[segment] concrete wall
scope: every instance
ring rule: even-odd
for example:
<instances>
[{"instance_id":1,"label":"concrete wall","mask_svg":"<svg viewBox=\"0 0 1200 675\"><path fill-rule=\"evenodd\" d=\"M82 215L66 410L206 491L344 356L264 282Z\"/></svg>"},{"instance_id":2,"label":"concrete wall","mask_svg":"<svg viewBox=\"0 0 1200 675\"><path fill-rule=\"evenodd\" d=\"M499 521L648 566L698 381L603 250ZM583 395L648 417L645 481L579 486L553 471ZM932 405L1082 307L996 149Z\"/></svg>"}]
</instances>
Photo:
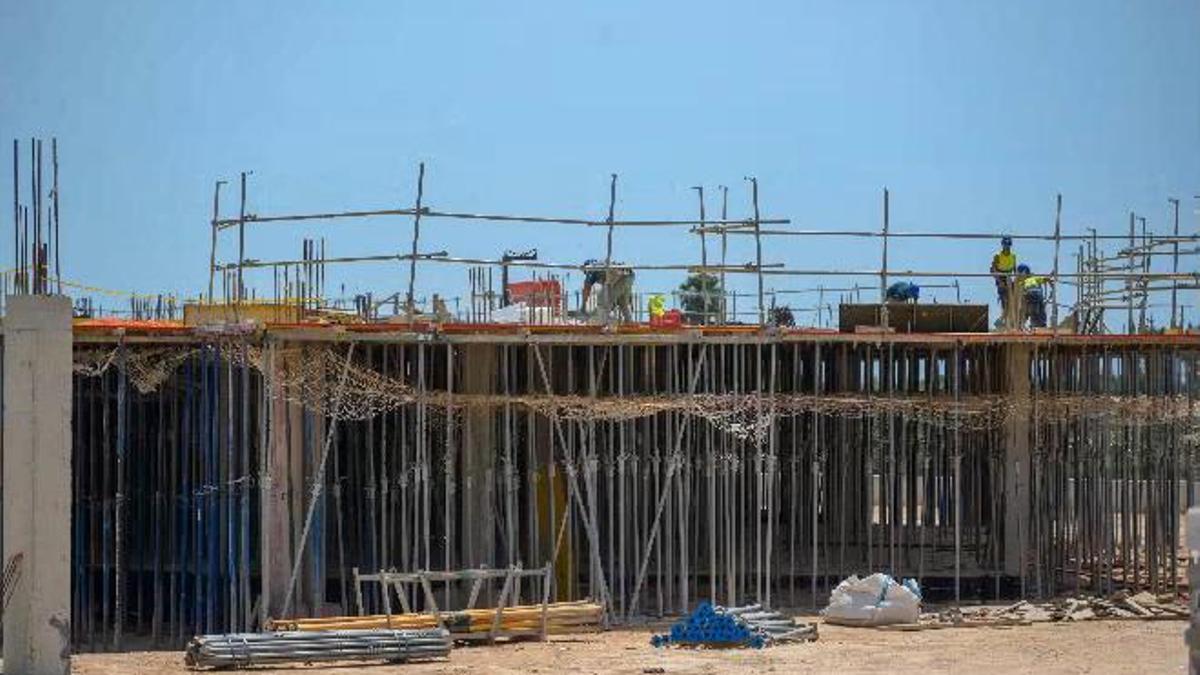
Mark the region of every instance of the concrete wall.
<instances>
[{"instance_id":1,"label":"concrete wall","mask_svg":"<svg viewBox=\"0 0 1200 675\"><path fill-rule=\"evenodd\" d=\"M11 600L4 613L3 634L4 673L57 674L69 672L70 638L71 484L71 447L72 337L70 298L55 296L9 296L8 311L4 321L4 371L3 554L6 563L20 555L19 572Z\"/></svg>"}]
</instances>

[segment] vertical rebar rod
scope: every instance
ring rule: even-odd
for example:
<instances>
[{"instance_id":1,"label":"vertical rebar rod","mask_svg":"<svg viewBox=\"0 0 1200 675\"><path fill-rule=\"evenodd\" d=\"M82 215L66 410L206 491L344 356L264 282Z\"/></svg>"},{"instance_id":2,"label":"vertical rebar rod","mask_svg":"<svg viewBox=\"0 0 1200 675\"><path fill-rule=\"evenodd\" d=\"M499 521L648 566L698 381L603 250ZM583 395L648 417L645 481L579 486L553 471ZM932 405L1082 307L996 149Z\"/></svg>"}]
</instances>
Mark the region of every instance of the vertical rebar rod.
<instances>
[{"instance_id":1,"label":"vertical rebar rod","mask_svg":"<svg viewBox=\"0 0 1200 675\"><path fill-rule=\"evenodd\" d=\"M726 324L729 320L727 310L726 295L728 291L726 284L726 273L725 269L727 262L727 232L724 226L721 231L721 264L720 281L722 297L721 306L721 322ZM721 218L723 223L727 223L728 186L719 186L722 191L722 201Z\"/></svg>"},{"instance_id":2,"label":"vertical rebar rod","mask_svg":"<svg viewBox=\"0 0 1200 675\"><path fill-rule=\"evenodd\" d=\"M57 145L57 140L55 136L52 140L52 179L53 233L52 238L53 242L55 275L57 284L57 293L62 295L62 279L60 250L59 185L59 179ZM1178 246L1176 243L1176 251Z\"/></svg>"},{"instance_id":3,"label":"vertical rebar rod","mask_svg":"<svg viewBox=\"0 0 1200 675\"><path fill-rule=\"evenodd\" d=\"M15 271L13 290L14 294L20 292L19 287L21 260L21 246L20 242L21 220L21 208L19 202L19 140L14 138L13 143L13 206L14 228L14 261L13 266Z\"/></svg>"},{"instance_id":4,"label":"vertical rebar rod","mask_svg":"<svg viewBox=\"0 0 1200 675\"><path fill-rule=\"evenodd\" d=\"M1129 231L1127 271L1127 275L1125 281L1127 300L1127 333L1132 334L1135 332L1134 316L1134 285L1133 270L1134 250L1136 245L1135 238L1135 213L1130 210L1129 217Z\"/></svg>"},{"instance_id":5,"label":"vertical rebar rod","mask_svg":"<svg viewBox=\"0 0 1200 675\"><path fill-rule=\"evenodd\" d=\"M414 317L415 313L414 296L414 289L417 257L419 241L421 216L422 216L423 186L425 171L425 164L421 161L418 168L417 192L412 235L408 285L406 295L406 309L410 322Z\"/></svg>"},{"instance_id":6,"label":"vertical rebar rod","mask_svg":"<svg viewBox=\"0 0 1200 675\"><path fill-rule=\"evenodd\" d=\"M692 189L697 191L699 203L699 213L700 229L699 233L701 246L701 264L703 268L708 268L708 261L705 229L706 223L704 192L703 186L693 186ZM702 318L702 323L707 324L710 320L709 309L710 293L707 281L707 271L701 278L701 287L703 307Z\"/></svg>"},{"instance_id":7,"label":"vertical rebar rod","mask_svg":"<svg viewBox=\"0 0 1200 675\"><path fill-rule=\"evenodd\" d=\"M1172 271L1174 275L1178 275L1179 269L1179 210L1180 200L1176 198L1169 198L1168 201L1173 207L1173 233L1174 241L1172 245ZM1181 323L1177 323L1177 298L1179 281L1177 277L1172 279L1171 300L1170 310L1171 314L1169 325L1172 329L1181 327Z\"/></svg>"},{"instance_id":8,"label":"vertical rebar rod","mask_svg":"<svg viewBox=\"0 0 1200 675\"><path fill-rule=\"evenodd\" d=\"M1061 233L1062 196L1060 192L1056 197L1056 207L1054 231L1054 253L1051 291L1052 295L1051 306L1051 326L1055 334L1057 334L1059 321L1058 316L1059 295L1058 291L1059 283L1059 265Z\"/></svg>"},{"instance_id":9,"label":"vertical rebar rod","mask_svg":"<svg viewBox=\"0 0 1200 675\"><path fill-rule=\"evenodd\" d=\"M1147 221L1145 217L1139 217L1141 224L1141 247L1140 245L1142 275L1138 281L1141 288L1139 307L1138 330L1143 333L1147 330L1146 315L1148 296L1148 276L1150 272L1151 250L1148 244Z\"/></svg>"},{"instance_id":10,"label":"vertical rebar rod","mask_svg":"<svg viewBox=\"0 0 1200 675\"><path fill-rule=\"evenodd\" d=\"M606 325L612 322L612 285L611 271L613 248L614 223L616 194L617 174L613 173L610 178L610 199L607 217L606 249L605 264L604 294L605 302L604 312Z\"/></svg>"},{"instance_id":11,"label":"vertical rebar rod","mask_svg":"<svg viewBox=\"0 0 1200 675\"><path fill-rule=\"evenodd\" d=\"M243 276L245 260L245 232L246 210L246 184L247 172L243 170L240 174L240 200L238 226L238 263L235 292L236 304L241 306L243 298L244 288Z\"/></svg>"},{"instance_id":12,"label":"vertical rebar rod","mask_svg":"<svg viewBox=\"0 0 1200 675\"><path fill-rule=\"evenodd\" d=\"M758 183L756 177L745 178L751 183L752 194L753 221L756 251L757 302L758 306L758 325L762 327L766 322L764 302L761 235L761 229L759 205Z\"/></svg>"},{"instance_id":13,"label":"vertical rebar rod","mask_svg":"<svg viewBox=\"0 0 1200 675\"><path fill-rule=\"evenodd\" d=\"M883 191L883 215L882 238L882 263L880 271L880 299L881 307L880 312L881 326L886 329L889 325L889 312L886 294L888 283L888 263L890 216L890 191L885 187Z\"/></svg>"},{"instance_id":14,"label":"vertical rebar rod","mask_svg":"<svg viewBox=\"0 0 1200 675\"><path fill-rule=\"evenodd\" d=\"M37 195L38 186L36 175L36 139L30 138L30 172L29 177L30 189L29 204L24 207L24 237L21 246L22 250L24 283L25 293L36 293L36 233L38 200ZM33 240L30 239L30 210L34 211L33 226Z\"/></svg>"},{"instance_id":15,"label":"vertical rebar rod","mask_svg":"<svg viewBox=\"0 0 1200 675\"><path fill-rule=\"evenodd\" d=\"M32 141L35 153L34 194L32 205L34 217L34 232L32 254L33 293L38 294L43 293L42 243L43 242L42 219L43 182L42 171L42 142L39 138Z\"/></svg>"}]
</instances>

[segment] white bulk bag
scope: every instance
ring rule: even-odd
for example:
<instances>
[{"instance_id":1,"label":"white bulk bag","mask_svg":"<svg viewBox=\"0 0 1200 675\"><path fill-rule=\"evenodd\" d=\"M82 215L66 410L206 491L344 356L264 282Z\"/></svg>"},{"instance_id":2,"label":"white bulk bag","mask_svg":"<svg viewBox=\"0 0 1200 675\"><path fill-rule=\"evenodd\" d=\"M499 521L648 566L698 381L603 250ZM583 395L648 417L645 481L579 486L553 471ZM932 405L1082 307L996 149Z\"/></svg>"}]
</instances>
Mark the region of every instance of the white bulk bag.
<instances>
[{"instance_id":1,"label":"white bulk bag","mask_svg":"<svg viewBox=\"0 0 1200 675\"><path fill-rule=\"evenodd\" d=\"M902 623L918 623L920 611L920 591L915 581L909 578L902 585L886 574L877 573L864 578L853 575L841 582L832 592L828 606L822 612L828 623L857 626L873 626Z\"/></svg>"}]
</instances>

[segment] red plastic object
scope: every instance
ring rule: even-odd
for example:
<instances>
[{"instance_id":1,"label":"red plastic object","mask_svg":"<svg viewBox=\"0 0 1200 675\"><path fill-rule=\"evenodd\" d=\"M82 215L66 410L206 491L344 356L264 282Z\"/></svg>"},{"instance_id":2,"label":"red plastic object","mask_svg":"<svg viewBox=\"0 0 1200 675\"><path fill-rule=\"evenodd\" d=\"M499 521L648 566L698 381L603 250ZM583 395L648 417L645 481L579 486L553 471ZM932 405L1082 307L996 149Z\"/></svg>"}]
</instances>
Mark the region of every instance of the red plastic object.
<instances>
[{"instance_id":1,"label":"red plastic object","mask_svg":"<svg viewBox=\"0 0 1200 675\"><path fill-rule=\"evenodd\" d=\"M651 317L650 325L654 327L682 327L682 313L677 309L673 309L666 312L660 317Z\"/></svg>"},{"instance_id":2,"label":"red plastic object","mask_svg":"<svg viewBox=\"0 0 1200 675\"><path fill-rule=\"evenodd\" d=\"M562 297L561 284L556 280L536 280L533 281L509 282L508 287L509 300L513 303L523 303L531 307L550 307L557 308L561 307Z\"/></svg>"}]
</instances>

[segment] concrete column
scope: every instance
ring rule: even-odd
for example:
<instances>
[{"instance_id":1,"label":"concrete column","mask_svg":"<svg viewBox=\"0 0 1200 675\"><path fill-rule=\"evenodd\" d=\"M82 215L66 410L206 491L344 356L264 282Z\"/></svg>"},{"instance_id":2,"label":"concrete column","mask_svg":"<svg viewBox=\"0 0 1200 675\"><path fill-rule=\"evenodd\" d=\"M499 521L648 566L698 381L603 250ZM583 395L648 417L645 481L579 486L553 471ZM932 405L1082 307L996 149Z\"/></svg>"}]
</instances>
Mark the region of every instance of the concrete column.
<instances>
[{"instance_id":1,"label":"concrete column","mask_svg":"<svg viewBox=\"0 0 1200 675\"><path fill-rule=\"evenodd\" d=\"M314 392L304 392L288 382L295 379L293 371L301 366L297 359L305 357L279 348L273 355L269 373L271 385L268 455L265 465L267 487L262 505L261 529L264 539L262 574L262 593L267 606L266 615L277 618L282 616L294 561L300 550L302 534L316 465L324 448L326 425L323 417L307 409L301 401ZM321 493L322 505L317 508L293 595L291 616L322 616L324 611L323 595L327 560L323 530L326 523L326 506L332 504L333 495ZM332 458L326 473L332 475Z\"/></svg>"},{"instance_id":2,"label":"concrete column","mask_svg":"<svg viewBox=\"0 0 1200 675\"><path fill-rule=\"evenodd\" d=\"M1019 576L1022 571L1022 556L1029 543L1029 522L1030 422L1028 405L1031 394L1031 381L1030 370L1033 346L1013 343L1005 346L1005 393L1010 399L1014 412L1009 418L1005 426L1004 507L1004 569L1007 576Z\"/></svg>"},{"instance_id":3,"label":"concrete column","mask_svg":"<svg viewBox=\"0 0 1200 675\"><path fill-rule=\"evenodd\" d=\"M19 572L3 622L4 672L40 675L61 675L70 671L71 441L70 427L72 382L72 305L66 296L10 296L4 323L3 497L3 554L6 562L20 555Z\"/></svg>"},{"instance_id":4,"label":"concrete column","mask_svg":"<svg viewBox=\"0 0 1200 675\"><path fill-rule=\"evenodd\" d=\"M503 453L502 444L496 437L496 409L484 406L465 409L462 427L462 450L460 462L460 486L463 531L459 539L462 543L461 561L462 567L495 566L496 514L494 491L494 473L497 457ZM465 394L488 395L494 394L499 380L497 349L495 345L472 344L463 346L460 352L462 361L460 391Z\"/></svg>"},{"instance_id":5,"label":"concrete column","mask_svg":"<svg viewBox=\"0 0 1200 675\"><path fill-rule=\"evenodd\" d=\"M284 389L286 363L273 345L267 375L271 387L269 402L268 450L263 469L265 475L262 482L265 487L261 505L262 567L261 589L267 617L279 617L282 611L293 561L294 530L291 497L293 470L293 428L298 428L299 421L298 407L287 400L290 393Z\"/></svg>"}]
</instances>

